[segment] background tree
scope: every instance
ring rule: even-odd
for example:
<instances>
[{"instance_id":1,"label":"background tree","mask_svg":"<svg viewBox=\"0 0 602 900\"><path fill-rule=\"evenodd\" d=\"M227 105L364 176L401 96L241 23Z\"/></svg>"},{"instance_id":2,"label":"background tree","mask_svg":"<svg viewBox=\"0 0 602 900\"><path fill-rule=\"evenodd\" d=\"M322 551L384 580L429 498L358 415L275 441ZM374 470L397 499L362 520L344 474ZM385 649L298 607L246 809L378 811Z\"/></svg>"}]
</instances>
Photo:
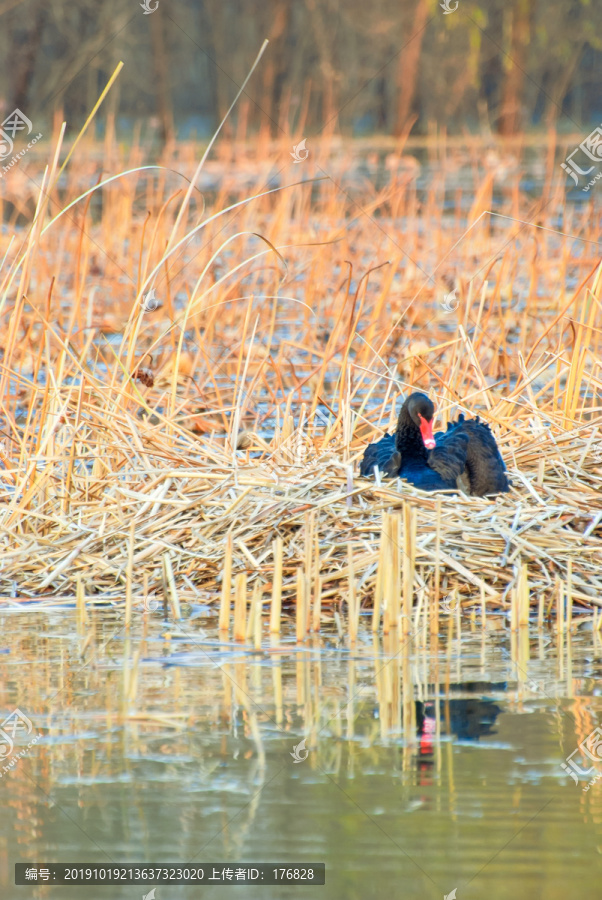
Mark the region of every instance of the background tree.
<instances>
[{"instance_id":1,"label":"background tree","mask_svg":"<svg viewBox=\"0 0 602 900\"><path fill-rule=\"evenodd\" d=\"M174 135L208 135L228 107L265 37L271 42L230 127L243 133L261 130L272 135L302 130L309 135L335 125L347 134L375 133L400 134L413 122L414 133L426 133L433 125L451 132L490 126L504 135L544 124L582 131L602 119L599 84L602 73L602 5L582 0L549 0L543 5L527 0L458 0L458 10L445 16L438 0L253 0L180 0L145 16L137 3L126 7L121 0L52 0L0 0L0 49L5 63L0 72L0 104L7 113L17 106L41 127L57 108L63 109L72 128L80 125L119 58L125 63L112 104L119 114L121 129L132 127L137 120L156 116L163 141Z\"/></svg>"}]
</instances>

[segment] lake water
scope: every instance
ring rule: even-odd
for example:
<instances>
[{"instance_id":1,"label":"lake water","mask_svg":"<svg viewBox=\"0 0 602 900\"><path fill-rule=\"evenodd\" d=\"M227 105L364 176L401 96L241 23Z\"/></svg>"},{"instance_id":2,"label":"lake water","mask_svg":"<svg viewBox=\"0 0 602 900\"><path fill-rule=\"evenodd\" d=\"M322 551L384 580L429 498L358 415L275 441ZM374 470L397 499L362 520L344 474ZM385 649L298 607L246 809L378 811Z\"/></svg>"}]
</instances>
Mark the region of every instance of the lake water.
<instances>
[{"instance_id":1,"label":"lake water","mask_svg":"<svg viewBox=\"0 0 602 900\"><path fill-rule=\"evenodd\" d=\"M158 615L138 612L129 638L115 610L92 610L85 632L77 634L74 610L3 611L0 647L0 710L4 718L18 708L32 728L22 719L1 779L0 859L3 900L34 898L143 898L153 886L14 886L14 864L63 862L107 866L122 863L326 863L325 886L156 886L155 900L214 896L221 898L439 898L506 900L589 898L602 896L602 780L582 790L602 766L602 760L581 764L594 769L576 785L560 765L597 726L602 714L602 643L585 625L568 643L546 631L514 644L503 618L489 617L485 635L477 621L467 619L458 638L454 621L435 647L421 634L403 642L394 634L374 640L367 627L352 650L332 632L298 646L289 634L274 643L264 634L262 651L222 642L201 606L189 620L168 625ZM13 761L35 734L37 743Z\"/></svg>"}]
</instances>

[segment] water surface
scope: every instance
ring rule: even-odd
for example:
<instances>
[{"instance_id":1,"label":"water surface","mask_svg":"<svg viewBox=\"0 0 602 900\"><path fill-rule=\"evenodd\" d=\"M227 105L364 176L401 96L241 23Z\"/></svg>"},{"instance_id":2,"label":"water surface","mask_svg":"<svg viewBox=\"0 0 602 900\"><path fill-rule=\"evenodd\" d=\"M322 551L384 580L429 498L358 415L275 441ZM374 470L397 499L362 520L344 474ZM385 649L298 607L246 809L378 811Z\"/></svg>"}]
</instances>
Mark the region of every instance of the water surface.
<instances>
[{"instance_id":1,"label":"water surface","mask_svg":"<svg viewBox=\"0 0 602 900\"><path fill-rule=\"evenodd\" d=\"M584 793L589 776L576 785L560 765L596 727L602 711L600 639L584 626L568 643L547 632L514 644L503 620L491 617L484 637L478 620L465 622L460 639L450 631L434 646L421 633L408 640L373 638L368 629L352 650L333 633L299 646L286 634L273 647L265 634L262 652L222 642L200 606L194 618L168 626L157 613L137 616L129 639L115 610L92 610L89 625L77 634L74 609L2 612L0 709L5 717L18 706L40 740L0 778L3 813L0 834L2 898L142 898L152 886L15 887L15 862L132 863L325 862L325 887L158 886L155 900L216 896L223 898L442 898L456 889L458 900L599 897L602 871L602 779ZM32 738L17 734L15 752Z\"/></svg>"}]
</instances>

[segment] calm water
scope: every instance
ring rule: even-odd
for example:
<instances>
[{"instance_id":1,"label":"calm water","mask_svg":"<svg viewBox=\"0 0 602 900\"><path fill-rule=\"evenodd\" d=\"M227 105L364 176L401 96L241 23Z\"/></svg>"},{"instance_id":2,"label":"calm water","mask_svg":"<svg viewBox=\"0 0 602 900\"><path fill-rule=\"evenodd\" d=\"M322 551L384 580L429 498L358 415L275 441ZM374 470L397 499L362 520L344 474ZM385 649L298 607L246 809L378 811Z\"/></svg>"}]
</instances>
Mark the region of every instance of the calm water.
<instances>
[{"instance_id":1,"label":"calm water","mask_svg":"<svg viewBox=\"0 0 602 900\"><path fill-rule=\"evenodd\" d=\"M562 771L560 764L596 726L602 715L601 640L583 628L568 646L548 632L514 647L502 619L490 619L485 638L477 621L463 625L462 639L448 632L436 648L400 643L396 636L374 641L368 631L352 652L332 634L298 648L288 636L264 653L221 644L201 608L197 617L175 626L138 614L128 640L114 611L95 611L85 634L76 634L74 610L1 613L0 708L3 718L17 707L32 722L33 734L14 738L21 748L36 734L40 741L1 778L0 862L3 898L142 898L152 886L14 887L14 862L134 863L153 862L325 862L326 886L301 887L157 886L156 900L215 896L221 898L441 898L457 889L457 900L600 898L602 869L602 779L585 792ZM309 753L297 764L291 753L304 738Z\"/></svg>"}]
</instances>

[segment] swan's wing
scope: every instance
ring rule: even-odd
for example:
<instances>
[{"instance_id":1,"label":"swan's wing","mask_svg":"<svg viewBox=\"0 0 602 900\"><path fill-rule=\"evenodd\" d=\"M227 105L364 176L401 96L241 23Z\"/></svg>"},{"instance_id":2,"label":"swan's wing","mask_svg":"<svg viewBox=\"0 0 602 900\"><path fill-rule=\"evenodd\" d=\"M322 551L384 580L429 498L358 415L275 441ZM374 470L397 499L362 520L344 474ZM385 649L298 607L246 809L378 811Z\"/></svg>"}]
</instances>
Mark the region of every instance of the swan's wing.
<instances>
[{"instance_id":1,"label":"swan's wing","mask_svg":"<svg viewBox=\"0 0 602 900\"><path fill-rule=\"evenodd\" d=\"M446 436L464 435L468 440L466 455L466 470L470 486L470 494L482 496L508 491L510 486L506 473L506 468L494 437L488 424L481 421L477 418L466 420L462 414L456 423L449 424Z\"/></svg>"},{"instance_id":2,"label":"swan's wing","mask_svg":"<svg viewBox=\"0 0 602 900\"><path fill-rule=\"evenodd\" d=\"M499 451L497 444L488 424L477 419L464 422L461 430L469 436L469 442L467 454L467 466L472 493L480 496L509 491L510 486L506 473L506 467Z\"/></svg>"},{"instance_id":3,"label":"swan's wing","mask_svg":"<svg viewBox=\"0 0 602 900\"><path fill-rule=\"evenodd\" d=\"M467 466L467 451L469 443L469 437L461 431L449 430L445 433L439 433L435 434L436 447L428 452L428 465L443 478L448 481L455 482L464 474Z\"/></svg>"},{"instance_id":4,"label":"swan's wing","mask_svg":"<svg viewBox=\"0 0 602 900\"><path fill-rule=\"evenodd\" d=\"M366 477L374 476L374 468L376 465L383 476L389 478L393 478L398 476L401 464L401 456L395 447L395 436L386 434L380 441L370 444L366 449L360 465L360 475Z\"/></svg>"}]
</instances>

